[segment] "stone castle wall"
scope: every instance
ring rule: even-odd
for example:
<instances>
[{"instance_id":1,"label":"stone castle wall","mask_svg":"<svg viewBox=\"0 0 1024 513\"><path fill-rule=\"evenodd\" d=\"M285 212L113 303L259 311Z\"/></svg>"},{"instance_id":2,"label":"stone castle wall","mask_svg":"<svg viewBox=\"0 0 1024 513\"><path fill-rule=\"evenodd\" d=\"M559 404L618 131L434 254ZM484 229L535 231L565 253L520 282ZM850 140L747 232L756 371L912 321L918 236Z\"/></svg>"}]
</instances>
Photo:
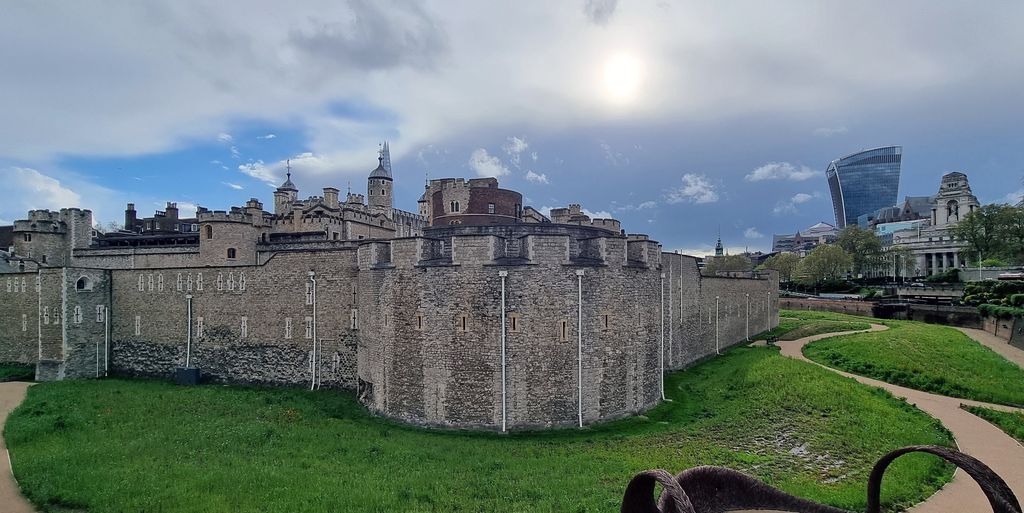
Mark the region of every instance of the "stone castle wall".
<instances>
[{"instance_id":1,"label":"stone castle wall","mask_svg":"<svg viewBox=\"0 0 1024 513\"><path fill-rule=\"evenodd\" d=\"M191 329L190 365L201 368L204 378L217 382L310 386L316 375L321 386L354 389L373 412L415 424L496 429L502 425L501 337L505 319L505 420L509 429L575 425L581 412L585 424L643 412L661 400L661 369L681 369L777 324L777 279L701 278L694 257L663 253L653 240L540 231L532 234L454 233L445 238L420 237L353 243L263 244L256 265L202 265L117 269L49 268L35 272L0 277L0 341L5 359L38 363L38 379L87 378L104 373L167 378L184 363ZM578 347L582 339L582 381L579 377ZM506 315L501 311L503 273ZM314 352L313 326L320 343ZM12 293L3 288L10 277ZM87 288L76 286L85 277Z\"/></svg>"}]
</instances>

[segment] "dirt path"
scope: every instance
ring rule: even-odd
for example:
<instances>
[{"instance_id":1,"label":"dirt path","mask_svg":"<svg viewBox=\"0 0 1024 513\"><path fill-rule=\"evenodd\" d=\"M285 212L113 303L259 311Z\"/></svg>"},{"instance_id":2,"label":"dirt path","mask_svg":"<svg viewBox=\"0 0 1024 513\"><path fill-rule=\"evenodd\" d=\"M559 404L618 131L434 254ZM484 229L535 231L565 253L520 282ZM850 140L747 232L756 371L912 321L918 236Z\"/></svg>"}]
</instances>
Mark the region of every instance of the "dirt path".
<instances>
[{"instance_id":1,"label":"dirt path","mask_svg":"<svg viewBox=\"0 0 1024 513\"><path fill-rule=\"evenodd\" d=\"M36 513L29 502L21 495L19 487L14 479L10 465L10 461L2 435L0 438L0 473L0 509L6 513ZM0 384L0 428L4 425L8 414L25 398L27 388L32 384L21 382L5 382Z\"/></svg>"},{"instance_id":2,"label":"dirt path","mask_svg":"<svg viewBox=\"0 0 1024 513\"><path fill-rule=\"evenodd\" d=\"M948 397L915 390L851 374L822 366L827 369L855 379L862 383L884 389L912 404L941 421L944 426L952 432L960 450L984 462L1002 477L1019 498L1024 498L1024 446L988 422L961 409L960 404L977 405L1007 411L1020 411L1014 408ZM927 500L908 510L913 513L951 513L992 511L979 486L963 472L957 471L952 481ZM782 341L778 343L784 356L820 365L807 359L802 353L802 347L813 341L853 332L844 332L811 336L793 341ZM961 330L984 345L990 345L975 335L975 331L989 335L981 330ZM887 329L884 325L872 324L870 331L879 331ZM1010 349L1017 349L1000 341ZM1024 360L1024 354L1016 355Z\"/></svg>"}]
</instances>

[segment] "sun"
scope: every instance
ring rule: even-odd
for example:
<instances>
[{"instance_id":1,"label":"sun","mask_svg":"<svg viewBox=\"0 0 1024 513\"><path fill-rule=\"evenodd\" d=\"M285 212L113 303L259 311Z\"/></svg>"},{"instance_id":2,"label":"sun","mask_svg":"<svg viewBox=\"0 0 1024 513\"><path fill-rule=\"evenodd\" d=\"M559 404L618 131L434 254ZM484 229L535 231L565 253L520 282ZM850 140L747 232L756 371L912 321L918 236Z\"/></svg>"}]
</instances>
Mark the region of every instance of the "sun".
<instances>
[{"instance_id":1,"label":"sun","mask_svg":"<svg viewBox=\"0 0 1024 513\"><path fill-rule=\"evenodd\" d=\"M642 63L635 57L625 52L619 52L612 55L604 62L604 84L605 92L609 100L618 104L628 103L635 99L640 88L642 76Z\"/></svg>"}]
</instances>

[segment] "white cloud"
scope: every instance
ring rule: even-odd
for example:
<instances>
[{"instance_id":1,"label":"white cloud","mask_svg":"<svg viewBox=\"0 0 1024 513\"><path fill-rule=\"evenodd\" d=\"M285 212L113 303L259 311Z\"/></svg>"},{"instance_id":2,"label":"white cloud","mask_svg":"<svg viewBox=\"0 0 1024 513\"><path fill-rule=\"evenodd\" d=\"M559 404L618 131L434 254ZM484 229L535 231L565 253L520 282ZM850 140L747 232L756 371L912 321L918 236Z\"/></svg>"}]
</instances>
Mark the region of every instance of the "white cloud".
<instances>
[{"instance_id":1,"label":"white cloud","mask_svg":"<svg viewBox=\"0 0 1024 513\"><path fill-rule=\"evenodd\" d=\"M13 224L13 222L8 220L2 219L0 219L0 226L8 226Z\"/></svg>"},{"instance_id":2,"label":"white cloud","mask_svg":"<svg viewBox=\"0 0 1024 513\"><path fill-rule=\"evenodd\" d=\"M239 190L245 189L244 188L244 187L238 184L227 182L220 182L224 185L232 189Z\"/></svg>"},{"instance_id":3,"label":"white cloud","mask_svg":"<svg viewBox=\"0 0 1024 513\"><path fill-rule=\"evenodd\" d=\"M539 157L538 152L534 151L532 152L531 153L531 159L535 162L537 161Z\"/></svg>"},{"instance_id":4,"label":"white cloud","mask_svg":"<svg viewBox=\"0 0 1024 513\"><path fill-rule=\"evenodd\" d=\"M231 155L233 159L240 159L240 153L239 149L235 146L231 146L230 149Z\"/></svg>"},{"instance_id":5,"label":"white cloud","mask_svg":"<svg viewBox=\"0 0 1024 513\"><path fill-rule=\"evenodd\" d=\"M77 193L64 185L58 180L31 168L23 167L11 167L9 176L5 178L5 210L13 204L16 215L24 216L26 210L39 209L57 209L69 207L79 207L81 203L81 196Z\"/></svg>"},{"instance_id":6,"label":"white cloud","mask_svg":"<svg viewBox=\"0 0 1024 513\"><path fill-rule=\"evenodd\" d=\"M616 151L606 142L602 140L599 142L605 161L610 165L614 167L623 166L628 166L630 162L629 158L620 152Z\"/></svg>"},{"instance_id":7,"label":"white cloud","mask_svg":"<svg viewBox=\"0 0 1024 513\"><path fill-rule=\"evenodd\" d=\"M666 192L666 201L671 204L675 204L683 202L688 202L698 204L714 203L718 201L719 196L714 186L705 175L701 174L687 173L682 176L682 186L668 189Z\"/></svg>"},{"instance_id":8,"label":"white cloud","mask_svg":"<svg viewBox=\"0 0 1024 513\"><path fill-rule=\"evenodd\" d=\"M214 159L216 160L212 160L211 159L210 164L218 165L223 163L219 160Z\"/></svg>"},{"instance_id":9,"label":"white cloud","mask_svg":"<svg viewBox=\"0 0 1024 513\"><path fill-rule=\"evenodd\" d=\"M492 156L483 148L479 148L473 151L468 162L471 169L480 177L498 177L507 175L511 172L504 165L498 157Z\"/></svg>"},{"instance_id":10,"label":"white cloud","mask_svg":"<svg viewBox=\"0 0 1024 513\"><path fill-rule=\"evenodd\" d=\"M637 205L636 209L641 210L653 208L657 206L657 202L655 201L646 201Z\"/></svg>"},{"instance_id":11,"label":"white cloud","mask_svg":"<svg viewBox=\"0 0 1024 513\"><path fill-rule=\"evenodd\" d=\"M606 211L591 211L585 208L581 208L582 213L588 216L592 219L606 219L613 218L613 216L610 212Z\"/></svg>"},{"instance_id":12,"label":"white cloud","mask_svg":"<svg viewBox=\"0 0 1024 513\"><path fill-rule=\"evenodd\" d=\"M748 227L744 232L744 237L748 239L756 239L765 238L764 234L760 233L756 228L752 227Z\"/></svg>"},{"instance_id":13,"label":"white cloud","mask_svg":"<svg viewBox=\"0 0 1024 513\"><path fill-rule=\"evenodd\" d=\"M813 132L814 136L826 137L830 137L834 135L838 135L847 133L848 131L847 127L843 126L834 127L833 128L827 127L816 128Z\"/></svg>"},{"instance_id":14,"label":"white cloud","mask_svg":"<svg viewBox=\"0 0 1024 513\"><path fill-rule=\"evenodd\" d=\"M520 154L524 152L529 146L525 139L515 136L509 136L502 148L504 152L508 155L511 163L517 168L520 166Z\"/></svg>"},{"instance_id":15,"label":"white cloud","mask_svg":"<svg viewBox=\"0 0 1024 513\"><path fill-rule=\"evenodd\" d=\"M531 182L538 183L548 184L549 180L546 174L539 174L531 170L528 170L525 176L526 180Z\"/></svg>"},{"instance_id":16,"label":"white cloud","mask_svg":"<svg viewBox=\"0 0 1024 513\"><path fill-rule=\"evenodd\" d=\"M257 136L257 139L266 140L273 139L277 137L276 134L270 133L261 136Z\"/></svg>"},{"instance_id":17,"label":"white cloud","mask_svg":"<svg viewBox=\"0 0 1024 513\"><path fill-rule=\"evenodd\" d=\"M229 143L233 142L233 136L227 133L222 133L217 134L217 140L222 143Z\"/></svg>"},{"instance_id":18,"label":"white cloud","mask_svg":"<svg viewBox=\"0 0 1024 513\"><path fill-rule=\"evenodd\" d=\"M1002 200L1003 203L1006 203L1014 206L1021 202L1024 197L1024 189L1018 189L1017 191L1011 192L1006 195Z\"/></svg>"},{"instance_id":19,"label":"white cloud","mask_svg":"<svg viewBox=\"0 0 1024 513\"><path fill-rule=\"evenodd\" d=\"M258 161L249 162L238 166L238 170L244 174L261 181L269 185L276 186L281 182L271 169L266 166L262 160L256 160Z\"/></svg>"},{"instance_id":20,"label":"white cloud","mask_svg":"<svg viewBox=\"0 0 1024 513\"><path fill-rule=\"evenodd\" d=\"M798 168L792 164L785 162L770 162L759 167L749 174L744 177L744 180L754 182L768 180L779 180L802 181L818 176L819 172L802 165Z\"/></svg>"},{"instance_id":21,"label":"white cloud","mask_svg":"<svg viewBox=\"0 0 1024 513\"><path fill-rule=\"evenodd\" d=\"M791 198L777 202L772 212L777 215L784 214L794 214L798 212L797 205L803 204L822 196L817 191L812 194L804 193L798 193L792 196Z\"/></svg>"},{"instance_id":22,"label":"white cloud","mask_svg":"<svg viewBox=\"0 0 1024 513\"><path fill-rule=\"evenodd\" d=\"M168 202L175 203L179 211L179 218L191 218L196 216L196 212L198 208L196 204L191 202L166 200L162 202L154 202L157 208L162 210Z\"/></svg>"}]
</instances>

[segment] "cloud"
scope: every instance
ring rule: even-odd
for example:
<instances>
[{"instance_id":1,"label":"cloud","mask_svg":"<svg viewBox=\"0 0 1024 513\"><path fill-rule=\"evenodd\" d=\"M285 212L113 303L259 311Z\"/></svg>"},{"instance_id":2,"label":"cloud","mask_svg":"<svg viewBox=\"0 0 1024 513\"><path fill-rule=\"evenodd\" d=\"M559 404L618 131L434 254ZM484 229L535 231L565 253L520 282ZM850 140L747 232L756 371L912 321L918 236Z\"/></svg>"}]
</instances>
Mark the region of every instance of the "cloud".
<instances>
[{"instance_id":1,"label":"cloud","mask_svg":"<svg viewBox=\"0 0 1024 513\"><path fill-rule=\"evenodd\" d=\"M1018 189L1017 191L1011 192L1007 194L1003 199L1002 202L1015 206L1023 200L1024 200L1024 189Z\"/></svg>"},{"instance_id":2,"label":"cloud","mask_svg":"<svg viewBox=\"0 0 1024 513\"><path fill-rule=\"evenodd\" d=\"M277 137L276 134L270 133L261 136L257 136L257 139L266 140L273 139Z\"/></svg>"},{"instance_id":3,"label":"cloud","mask_svg":"<svg viewBox=\"0 0 1024 513\"><path fill-rule=\"evenodd\" d=\"M235 146L231 146L230 149L231 155L233 159L240 159L241 155L239 149Z\"/></svg>"},{"instance_id":4,"label":"cloud","mask_svg":"<svg viewBox=\"0 0 1024 513\"><path fill-rule=\"evenodd\" d=\"M0 219L0 226L8 226L13 224L13 222L8 220L2 219Z\"/></svg>"},{"instance_id":5,"label":"cloud","mask_svg":"<svg viewBox=\"0 0 1024 513\"><path fill-rule=\"evenodd\" d=\"M748 227L744 232L744 237L748 239L756 239L765 238L764 234L760 233L756 228L752 227Z\"/></svg>"},{"instance_id":6,"label":"cloud","mask_svg":"<svg viewBox=\"0 0 1024 513\"><path fill-rule=\"evenodd\" d=\"M258 160L239 165L237 169L246 175L261 181L269 185L276 186L282 181L274 174L272 170L267 167L262 160Z\"/></svg>"},{"instance_id":7,"label":"cloud","mask_svg":"<svg viewBox=\"0 0 1024 513\"><path fill-rule=\"evenodd\" d=\"M502 148L504 152L508 155L511 163L517 168L519 168L520 162L520 154L526 150L529 146L525 139L514 136L509 136Z\"/></svg>"},{"instance_id":8,"label":"cloud","mask_svg":"<svg viewBox=\"0 0 1024 513\"><path fill-rule=\"evenodd\" d=\"M585 208L581 208L581 212L586 215L593 219L606 219L613 218L612 214L607 211L591 211Z\"/></svg>"},{"instance_id":9,"label":"cloud","mask_svg":"<svg viewBox=\"0 0 1024 513\"><path fill-rule=\"evenodd\" d=\"M636 209L641 210L653 208L657 206L657 202L655 201L646 201L637 205Z\"/></svg>"},{"instance_id":10,"label":"cloud","mask_svg":"<svg viewBox=\"0 0 1024 513\"><path fill-rule=\"evenodd\" d=\"M685 202L700 204L713 203L719 201L719 196L715 189L715 186L702 174L687 173L682 176L682 181L683 185L681 187L671 188L666 191L666 201L671 204L675 204Z\"/></svg>"},{"instance_id":11,"label":"cloud","mask_svg":"<svg viewBox=\"0 0 1024 513\"><path fill-rule=\"evenodd\" d=\"M210 160L210 164L219 165L223 163L219 160L214 159L216 160Z\"/></svg>"},{"instance_id":12,"label":"cloud","mask_svg":"<svg viewBox=\"0 0 1024 513\"><path fill-rule=\"evenodd\" d=\"M166 200L161 202L154 202L154 204L159 209L163 209L168 202L175 203L179 211L179 218L195 218L198 207L195 203L184 201L176 201Z\"/></svg>"},{"instance_id":13,"label":"cloud","mask_svg":"<svg viewBox=\"0 0 1024 513\"><path fill-rule=\"evenodd\" d=\"M798 168L792 164L785 162L770 162L757 168L751 173L745 176L743 180L754 182L769 180L780 180L801 181L809 179L819 175L819 173L807 167L802 165Z\"/></svg>"},{"instance_id":14,"label":"cloud","mask_svg":"<svg viewBox=\"0 0 1024 513\"><path fill-rule=\"evenodd\" d=\"M832 128L826 127L816 128L813 132L814 136L825 137L830 137L834 135L838 135L847 133L848 131L847 127L842 126Z\"/></svg>"},{"instance_id":15,"label":"cloud","mask_svg":"<svg viewBox=\"0 0 1024 513\"><path fill-rule=\"evenodd\" d=\"M600 25L607 25L615 10L617 5L617 0L584 0L583 12L587 19L592 23Z\"/></svg>"},{"instance_id":16,"label":"cloud","mask_svg":"<svg viewBox=\"0 0 1024 513\"><path fill-rule=\"evenodd\" d=\"M535 183L539 183L548 184L549 180L546 174L538 174L531 170L528 170L525 176L526 180Z\"/></svg>"},{"instance_id":17,"label":"cloud","mask_svg":"<svg viewBox=\"0 0 1024 513\"><path fill-rule=\"evenodd\" d=\"M233 142L233 136L227 133L222 133L217 134L217 140L222 143L229 143Z\"/></svg>"},{"instance_id":18,"label":"cloud","mask_svg":"<svg viewBox=\"0 0 1024 513\"><path fill-rule=\"evenodd\" d=\"M492 156L483 148L479 148L473 151L468 162L470 168L474 170L479 177L498 177L507 175L511 172L504 165L498 157Z\"/></svg>"},{"instance_id":19,"label":"cloud","mask_svg":"<svg viewBox=\"0 0 1024 513\"><path fill-rule=\"evenodd\" d=\"M531 159L535 162L538 160L539 156L538 157L538 152L534 151L532 152L531 153Z\"/></svg>"},{"instance_id":20,"label":"cloud","mask_svg":"<svg viewBox=\"0 0 1024 513\"><path fill-rule=\"evenodd\" d=\"M69 207L78 207L81 203L81 196L77 193L64 185L58 180L31 168L23 167L11 167L9 175L5 179L5 212L9 205L13 205L16 214L23 216L25 211L35 209L57 209Z\"/></svg>"},{"instance_id":21,"label":"cloud","mask_svg":"<svg viewBox=\"0 0 1024 513\"><path fill-rule=\"evenodd\" d=\"M232 189L239 190L245 189L244 188L244 187L238 184L227 182L220 182L224 185Z\"/></svg>"},{"instance_id":22,"label":"cloud","mask_svg":"<svg viewBox=\"0 0 1024 513\"><path fill-rule=\"evenodd\" d=\"M797 205L803 204L822 196L817 191L812 194L804 193L797 193L787 200L778 201L772 212L777 215L784 214L794 214L798 212Z\"/></svg>"},{"instance_id":23,"label":"cloud","mask_svg":"<svg viewBox=\"0 0 1024 513\"><path fill-rule=\"evenodd\" d=\"M616 151L604 140L599 141L599 146L601 147L604 158L607 163L614 167L623 166L628 166L630 162L629 158L621 153Z\"/></svg>"},{"instance_id":24,"label":"cloud","mask_svg":"<svg viewBox=\"0 0 1024 513\"><path fill-rule=\"evenodd\" d=\"M636 211L655 208L658 204L656 201L650 200L649 201L645 201L638 204L618 204L613 201L612 206L613 211L617 212L626 211Z\"/></svg>"}]
</instances>

